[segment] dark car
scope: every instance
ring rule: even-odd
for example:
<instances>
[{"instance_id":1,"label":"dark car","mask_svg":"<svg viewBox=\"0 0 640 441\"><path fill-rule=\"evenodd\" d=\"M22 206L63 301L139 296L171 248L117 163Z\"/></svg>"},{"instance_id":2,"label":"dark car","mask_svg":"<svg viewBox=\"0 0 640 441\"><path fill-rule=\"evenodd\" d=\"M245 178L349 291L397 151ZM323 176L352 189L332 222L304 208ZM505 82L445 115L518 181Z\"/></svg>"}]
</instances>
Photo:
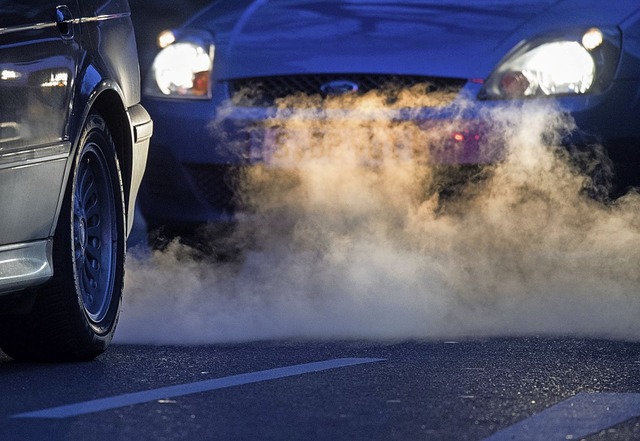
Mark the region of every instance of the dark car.
<instances>
[{"instance_id":1,"label":"dark car","mask_svg":"<svg viewBox=\"0 0 640 441\"><path fill-rule=\"evenodd\" d=\"M292 133L286 118L337 127L346 118L370 120L375 117L349 107L351 96L364 96L376 90L387 94L388 110L396 112L384 121L411 121L426 136L443 125L450 125L450 138L436 140L442 148L427 158L434 164L483 164L500 160L500 152L479 149L478 144L489 135L481 117L486 109L552 101L572 117L578 127L565 141L579 151L583 146L603 145L617 167L615 185L605 190L613 196L632 184L629 178L637 178L640 153L640 7L637 0L601 1L563 0L444 0L373 1L353 0L329 1L291 0L216 0L179 28L159 36L161 46L144 84L143 101L156 122L157 130L150 149L150 170L143 183L140 206L149 227L188 232L194 225L231 223L244 207L234 191L240 172L251 164L269 162L278 143ZM426 97L443 93L440 99L402 106L401 89ZM306 141L301 137L298 147L303 149Z\"/></svg>"},{"instance_id":2,"label":"dark car","mask_svg":"<svg viewBox=\"0 0 640 441\"><path fill-rule=\"evenodd\" d=\"M44 0L4 1L0 2L0 205L2 212L0 223L0 348L7 354L18 360L88 360L103 352L111 341L117 324L122 296L127 235L132 228L135 202L146 164L148 146L153 126L148 113L140 103L140 79L137 54L129 7L126 1L90 0L59 2Z\"/></svg>"}]
</instances>

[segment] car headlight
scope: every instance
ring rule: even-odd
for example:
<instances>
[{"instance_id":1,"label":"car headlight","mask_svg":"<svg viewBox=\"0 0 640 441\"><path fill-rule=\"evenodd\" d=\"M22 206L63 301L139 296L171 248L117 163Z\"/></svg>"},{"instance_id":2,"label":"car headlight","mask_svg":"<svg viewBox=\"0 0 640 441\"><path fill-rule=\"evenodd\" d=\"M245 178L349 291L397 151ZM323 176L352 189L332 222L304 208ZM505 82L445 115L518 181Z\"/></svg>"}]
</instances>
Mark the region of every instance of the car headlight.
<instances>
[{"instance_id":1,"label":"car headlight","mask_svg":"<svg viewBox=\"0 0 640 441\"><path fill-rule=\"evenodd\" d=\"M167 42L154 59L152 66L145 83L144 93L151 96L171 98L196 99L206 99L211 97L211 75L213 67L215 48L213 44L206 41L206 38L199 38L193 35L185 36L171 34L173 41L169 38L169 34L164 32L161 41Z\"/></svg>"},{"instance_id":2,"label":"car headlight","mask_svg":"<svg viewBox=\"0 0 640 441\"><path fill-rule=\"evenodd\" d=\"M508 54L486 81L480 94L481 99L505 99L568 95L579 95L599 91L605 88L610 82L618 62L620 42L620 36L617 30L603 30L596 27L560 37L540 39L522 43Z\"/></svg>"}]
</instances>

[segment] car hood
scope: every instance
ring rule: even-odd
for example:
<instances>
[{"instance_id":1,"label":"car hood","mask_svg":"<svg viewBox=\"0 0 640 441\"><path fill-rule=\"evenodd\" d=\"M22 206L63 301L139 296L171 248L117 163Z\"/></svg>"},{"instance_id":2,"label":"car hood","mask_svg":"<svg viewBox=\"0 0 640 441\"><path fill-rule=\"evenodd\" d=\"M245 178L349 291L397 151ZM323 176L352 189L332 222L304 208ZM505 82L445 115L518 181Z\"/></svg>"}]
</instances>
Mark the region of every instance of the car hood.
<instances>
[{"instance_id":1,"label":"car hood","mask_svg":"<svg viewBox=\"0 0 640 441\"><path fill-rule=\"evenodd\" d=\"M187 26L211 31L216 45L216 74L219 79L309 73L382 73L464 78L486 78L505 54L521 40L534 35L575 25L593 26L617 24L638 7L635 0L610 2L589 0L344 0L224 0L216 2L192 20Z\"/></svg>"}]
</instances>

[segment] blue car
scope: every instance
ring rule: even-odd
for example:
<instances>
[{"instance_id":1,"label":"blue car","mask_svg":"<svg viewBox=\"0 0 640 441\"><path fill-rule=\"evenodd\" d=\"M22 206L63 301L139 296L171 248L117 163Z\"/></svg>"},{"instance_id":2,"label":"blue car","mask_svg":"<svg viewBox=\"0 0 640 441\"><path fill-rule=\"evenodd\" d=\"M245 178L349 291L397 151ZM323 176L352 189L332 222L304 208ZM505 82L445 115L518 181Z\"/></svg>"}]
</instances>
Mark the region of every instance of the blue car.
<instances>
[{"instance_id":1,"label":"blue car","mask_svg":"<svg viewBox=\"0 0 640 441\"><path fill-rule=\"evenodd\" d=\"M159 50L146 76L142 101L157 123L139 205L149 227L181 233L202 224L221 225L232 222L245 208L236 188L243 169L273 161L274 152L289 134L283 129L287 119L333 122L350 118L380 118L356 110L356 98L378 93L386 120L409 122L421 133L439 133L426 159L436 165L481 165L501 160L501 151L478 147L488 135L479 108L553 101L575 121L576 126L564 142L574 147L601 145L616 168L612 187L607 188L608 195L620 194L635 181L640 165L640 6L637 0L598 1L570 0L409 0L398 2L383 0L218 0L199 12L180 28L159 35ZM404 102L404 91L411 91L412 102ZM450 129L443 137L443 125Z\"/></svg>"}]
</instances>

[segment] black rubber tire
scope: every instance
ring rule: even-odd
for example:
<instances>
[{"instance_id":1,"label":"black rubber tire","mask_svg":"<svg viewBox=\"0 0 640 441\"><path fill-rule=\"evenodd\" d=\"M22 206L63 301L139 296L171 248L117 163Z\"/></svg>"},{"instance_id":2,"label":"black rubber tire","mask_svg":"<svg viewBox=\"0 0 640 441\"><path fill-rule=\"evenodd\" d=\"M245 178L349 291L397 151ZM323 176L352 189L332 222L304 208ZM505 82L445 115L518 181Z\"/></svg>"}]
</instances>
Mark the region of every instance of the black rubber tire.
<instances>
[{"instance_id":1,"label":"black rubber tire","mask_svg":"<svg viewBox=\"0 0 640 441\"><path fill-rule=\"evenodd\" d=\"M53 242L54 277L39 289L33 308L28 314L4 316L0 319L0 347L8 356L21 361L85 361L93 359L104 351L112 340L118 320L123 290L126 243L123 187L114 142L103 118L97 114L90 114L81 135L77 154L65 194Z\"/></svg>"}]
</instances>

